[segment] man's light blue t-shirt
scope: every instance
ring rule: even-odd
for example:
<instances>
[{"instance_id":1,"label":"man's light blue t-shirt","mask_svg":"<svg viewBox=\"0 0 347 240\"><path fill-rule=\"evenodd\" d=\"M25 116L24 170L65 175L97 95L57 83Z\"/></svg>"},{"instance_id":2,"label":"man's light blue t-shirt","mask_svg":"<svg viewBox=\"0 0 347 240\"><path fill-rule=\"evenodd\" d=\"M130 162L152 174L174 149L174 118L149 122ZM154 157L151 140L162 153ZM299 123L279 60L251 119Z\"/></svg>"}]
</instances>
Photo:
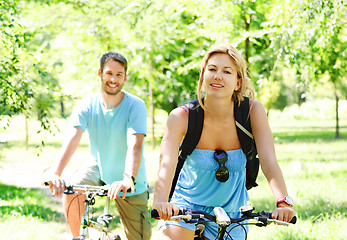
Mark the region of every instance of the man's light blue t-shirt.
<instances>
[{"instance_id":1,"label":"man's light blue t-shirt","mask_svg":"<svg viewBox=\"0 0 347 240\"><path fill-rule=\"evenodd\" d=\"M144 101L137 97L123 90L124 97L120 104L114 109L107 109L103 106L101 94L97 94L87 100L76 106L71 117L71 122L73 126L80 128L84 131L87 130L89 137L89 143L92 156L96 159L100 170L101 178L106 184L111 184L115 181L119 181L123 179L123 174L125 167L125 162L127 151L127 136L136 133L147 134L147 110ZM147 190L147 181L146 176L145 163L142 150L141 162L135 185L136 190L134 194L127 193L127 196L136 195L141 193Z\"/></svg>"}]
</instances>

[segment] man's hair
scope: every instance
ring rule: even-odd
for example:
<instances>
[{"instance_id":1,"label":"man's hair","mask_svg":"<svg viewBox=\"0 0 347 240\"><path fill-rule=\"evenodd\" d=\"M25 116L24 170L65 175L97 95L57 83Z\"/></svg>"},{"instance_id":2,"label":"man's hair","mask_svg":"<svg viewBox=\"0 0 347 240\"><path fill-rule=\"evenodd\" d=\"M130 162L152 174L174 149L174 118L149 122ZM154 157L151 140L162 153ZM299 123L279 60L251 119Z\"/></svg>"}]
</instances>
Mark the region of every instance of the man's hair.
<instances>
[{"instance_id":1,"label":"man's hair","mask_svg":"<svg viewBox=\"0 0 347 240\"><path fill-rule=\"evenodd\" d=\"M125 57L121 54L116 52L107 52L109 53L105 53L100 59L100 68L101 72L103 72L104 66L107 61L111 59L120 63L124 66L125 72L126 74L127 70L127 61Z\"/></svg>"}]
</instances>

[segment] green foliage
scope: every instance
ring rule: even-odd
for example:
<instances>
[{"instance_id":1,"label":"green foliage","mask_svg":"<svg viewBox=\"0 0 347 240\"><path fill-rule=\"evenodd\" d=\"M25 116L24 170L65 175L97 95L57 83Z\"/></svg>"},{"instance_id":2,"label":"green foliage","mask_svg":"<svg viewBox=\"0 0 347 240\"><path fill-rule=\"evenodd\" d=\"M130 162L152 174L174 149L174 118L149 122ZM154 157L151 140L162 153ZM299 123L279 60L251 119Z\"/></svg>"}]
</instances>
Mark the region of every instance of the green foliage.
<instances>
[{"instance_id":1,"label":"green foliage","mask_svg":"<svg viewBox=\"0 0 347 240\"><path fill-rule=\"evenodd\" d=\"M283 27L283 31L279 40L283 44L285 44L282 53L285 63L292 64L295 68L297 72L298 81L302 87L302 92L308 92L308 86L321 78L324 74L329 73L329 79L335 86L335 92L346 87L343 87L347 84L345 75L346 73L346 37L345 33L346 19L344 13L346 9L342 1L326 1L316 0L311 2L294 1L293 6L295 10Z\"/></svg>"},{"instance_id":2,"label":"green foliage","mask_svg":"<svg viewBox=\"0 0 347 240\"><path fill-rule=\"evenodd\" d=\"M8 217L15 216L26 216L32 218L38 218L45 221L63 221L63 215L51 209L48 205L50 201L42 192L40 189L19 188L14 186L2 184L0 182L0 209L1 215L0 222L4 222Z\"/></svg>"},{"instance_id":3,"label":"green foliage","mask_svg":"<svg viewBox=\"0 0 347 240\"><path fill-rule=\"evenodd\" d=\"M311 93L316 84L332 85L330 97L345 98L347 89L346 73L345 6L342 0L334 1L269 1L213 1L209 0L199 1L148 1L144 0L106 1L83 1L55 0L15 1L5 0L1 6L1 72L1 91L0 104L1 115L23 112L44 119L57 114L68 116L76 100L95 91L100 87L97 73L100 56L107 51L120 51L129 59L129 81L124 88L143 98L150 105L149 90L153 92L154 107L168 112L177 106L195 98L199 72L199 66L204 53L214 44L229 42L239 49L249 64L250 75L259 97L269 109L282 109L287 105L304 101ZM328 79L322 82L322 78Z\"/></svg>"},{"instance_id":4,"label":"green foliage","mask_svg":"<svg viewBox=\"0 0 347 240\"><path fill-rule=\"evenodd\" d=\"M21 73L20 66L21 55L23 51L24 39L25 37L21 27L18 21L18 13L16 7L18 1L3 1L0 6L0 15L1 23L0 27L1 31L0 40L0 121L2 115L20 112L23 107L24 109L30 97L29 85L25 82L24 83L16 81L15 77Z\"/></svg>"},{"instance_id":5,"label":"green foliage","mask_svg":"<svg viewBox=\"0 0 347 240\"><path fill-rule=\"evenodd\" d=\"M47 239L58 240L64 238L58 234L65 232L66 228L64 225L65 220L63 214L54 210L57 208L42 191L41 189L19 188L11 185L7 185L0 183L0 233L1 231L0 239L8 239L9 237L13 239Z\"/></svg>"},{"instance_id":6,"label":"green foliage","mask_svg":"<svg viewBox=\"0 0 347 240\"><path fill-rule=\"evenodd\" d=\"M0 27L1 31L0 52L0 94L0 121L3 120L5 115L11 116L20 113L24 113L28 116L33 113L37 113L40 120L42 120L42 128L46 130L50 128L50 115L52 104L55 102L54 93L58 84L49 72L50 70L45 63L40 61L35 55L32 46L30 43L34 35L22 26L20 18L21 12L19 1L4 1L0 7L0 16L2 20ZM8 123L2 126L7 127ZM7 117L4 121L8 121Z\"/></svg>"},{"instance_id":7,"label":"green foliage","mask_svg":"<svg viewBox=\"0 0 347 240\"><path fill-rule=\"evenodd\" d=\"M137 15L138 19L131 27L134 35L134 42L129 45L136 50L132 52L133 65L138 66L131 71L136 82L147 82L137 87L137 93L145 99L148 92L148 83L151 83L153 88L154 103L157 108L163 109L169 112L174 108L192 98L195 97L195 89L197 85L199 68L198 70L197 66L202 57L202 51L210 45L209 41L205 36L200 36L197 30L204 28L198 9L199 5L192 2L179 1L178 3L154 1L141 12L142 13Z\"/></svg>"}]
</instances>

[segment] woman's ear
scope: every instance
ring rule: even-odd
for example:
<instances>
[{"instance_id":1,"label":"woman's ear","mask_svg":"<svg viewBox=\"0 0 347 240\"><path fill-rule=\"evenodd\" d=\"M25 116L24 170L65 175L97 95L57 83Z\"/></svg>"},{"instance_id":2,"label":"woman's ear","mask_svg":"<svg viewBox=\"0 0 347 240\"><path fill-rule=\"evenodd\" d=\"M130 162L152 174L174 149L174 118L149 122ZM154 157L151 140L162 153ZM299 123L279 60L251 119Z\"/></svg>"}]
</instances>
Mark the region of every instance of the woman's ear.
<instances>
[{"instance_id":1,"label":"woman's ear","mask_svg":"<svg viewBox=\"0 0 347 240\"><path fill-rule=\"evenodd\" d=\"M236 88L235 86L235 91L237 91L241 88L242 80L241 78L238 78Z\"/></svg>"}]
</instances>

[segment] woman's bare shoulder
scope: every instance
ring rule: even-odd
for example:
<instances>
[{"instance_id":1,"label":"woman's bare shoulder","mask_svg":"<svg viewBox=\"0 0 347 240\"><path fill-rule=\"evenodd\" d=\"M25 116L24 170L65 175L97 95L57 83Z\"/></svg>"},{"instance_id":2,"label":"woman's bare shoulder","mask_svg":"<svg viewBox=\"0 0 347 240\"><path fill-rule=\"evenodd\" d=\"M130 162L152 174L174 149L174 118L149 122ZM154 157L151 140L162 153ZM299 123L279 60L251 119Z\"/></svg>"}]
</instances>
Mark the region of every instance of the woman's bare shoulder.
<instances>
[{"instance_id":1,"label":"woman's bare shoulder","mask_svg":"<svg viewBox=\"0 0 347 240\"><path fill-rule=\"evenodd\" d=\"M260 112L264 112L265 110L265 109L262 103L257 100L250 100L250 111L252 115L252 112L255 112L256 114Z\"/></svg>"},{"instance_id":2,"label":"woman's bare shoulder","mask_svg":"<svg viewBox=\"0 0 347 240\"><path fill-rule=\"evenodd\" d=\"M173 138L175 142L180 142L185 135L187 131L188 125L188 116L186 112L182 108L178 107L178 108L173 109L169 114L166 124L165 132L164 135L163 140L166 139L164 140L172 139L170 140L171 142Z\"/></svg>"},{"instance_id":3,"label":"woman's bare shoulder","mask_svg":"<svg viewBox=\"0 0 347 240\"><path fill-rule=\"evenodd\" d=\"M174 109L169 113L168 119L168 123L172 123L176 125L179 125L187 123L188 119L188 115L186 111L181 107L178 107Z\"/></svg>"}]
</instances>

